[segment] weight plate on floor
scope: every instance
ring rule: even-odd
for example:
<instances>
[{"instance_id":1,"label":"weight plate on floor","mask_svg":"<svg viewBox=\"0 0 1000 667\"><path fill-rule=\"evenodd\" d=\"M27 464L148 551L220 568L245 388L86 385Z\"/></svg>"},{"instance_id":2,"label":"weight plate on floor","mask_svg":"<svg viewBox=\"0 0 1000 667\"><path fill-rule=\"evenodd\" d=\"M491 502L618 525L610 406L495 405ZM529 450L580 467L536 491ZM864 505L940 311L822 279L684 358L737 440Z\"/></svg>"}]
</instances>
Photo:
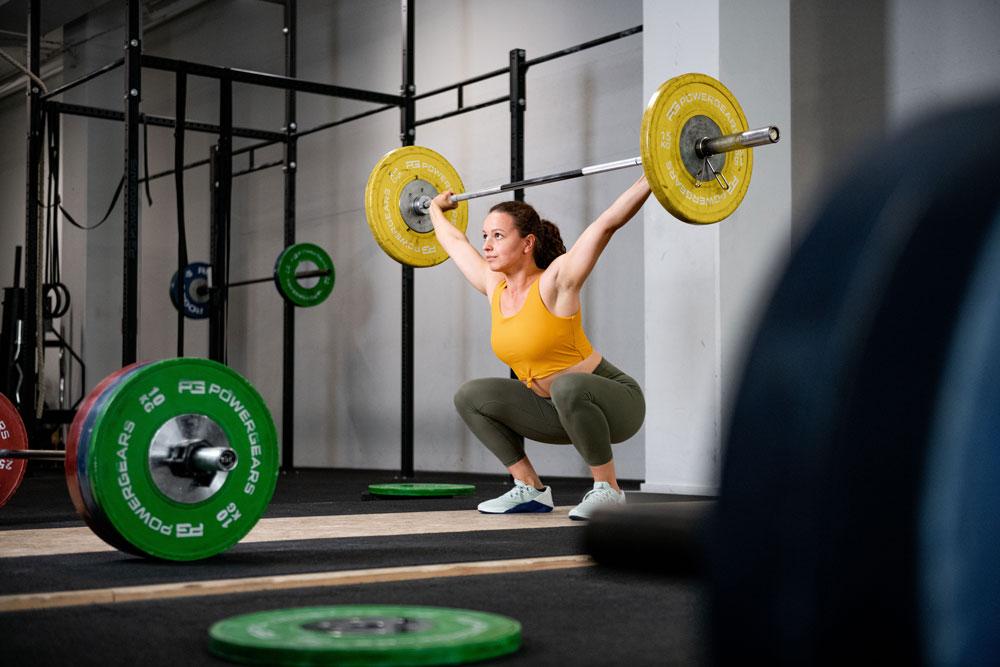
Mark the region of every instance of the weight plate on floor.
<instances>
[{"instance_id":1,"label":"weight plate on floor","mask_svg":"<svg viewBox=\"0 0 1000 667\"><path fill-rule=\"evenodd\" d=\"M406 146L391 151L381 158L371 172L365 190L365 210L368 223L376 241L389 256L401 263L416 267L434 266L448 259L448 254L438 243L432 228L427 226L427 216L404 216L404 210L413 211L408 205L414 194L415 181L419 181L417 190L433 195L445 190L462 193L464 187L458 173L444 157L432 150L418 146ZM461 202L456 209L445 212L445 217L465 234L468 222L468 207Z\"/></svg>"},{"instance_id":2,"label":"weight plate on floor","mask_svg":"<svg viewBox=\"0 0 1000 667\"><path fill-rule=\"evenodd\" d=\"M736 210L746 195L752 170L752 149L744 149L710 157L710 165L695 155L695 143L701 138L744 132L748 129L747 121L735 96L720 82L704 74L691 73L673 78L661 85L651 98L644 112L641 127L641 153L644 170L653 193L666 210L684 222L704 224L719 222ZM719 175L714 176L712 166Z\"/></svg>"},{"instance_id":3,"label":"weight plate on floor","mask_svg":"<svg viewBox=\"0 0 1000 667\"><path fill-rule=\"evenodd\" d=\"M282 609L237 616L217 622L209 628L210 651L224 659L247 664L290 665L453 665L492 658L517 651L521 642L521 625L517 620L495 614L459 609L413 606L355 605Z\"/></svg>"},{"instance_id":4,"label":"weight plate on floor","mask_svg":"<svg viewBox=\"0 0 1000 667\"><path fill-rule=\"evenodd\" d=\"M75 508L80 516L94 533L108 544L122 551L139 555L143 555L120 536L95 501L87 468L87 457L90 450L90 438L95 420L110 395L110 390L117 386L123 379L148 362L140 362L125 367L109 375L90 391L79 407L70 428L66 444L65 471L68 491Z\"/></svg>"},{"instance_id":5,"label":"weight plate on floor","mask_svg":"<svg viewBox=\"0 0 1000 667\"><path fill-rule=\"evenodd\" d=\"M209 317L210 311L209 277L210 265L203 262L191 262L184 268L183 288L184 302L183 315L191 319L204 319ZM177 273L175 272L170 281L170 300L176 309L180 309L177 298Z\"/></svg>"},{"instance_id":6,"label":"weight plate on floor","mask_svg":"<svg viewBox=\"0 0 1000 667\"><path fill-rule=\"evenodd\" d=\"M28 437L22 420L16 408L6 396L0 393L0 449L21 450L28 449ZM27 465L27 459L18 459L0 458L0 507L4 506L17 490L23 479Z\"/></svg>"},{"instance_id":7,"label":"weight plate on floor","mask_svg":"<svg viewBox=\"0 0 1000 667\"><path fill-rule=\"evenodd\" d=\"M91 409L96 418L88 442L86 469L96 504L118 534L143 554L170 560L196 560L221 553L247 534L263 514L273 493L278 471L277 439L274 424L265 403L250 383L226 366L204 359L182 358L155 362L136 370L108 390L106 402ZM156 451L223 443L234 451L238 462L233 470L215 472L202 479L179 476L180 498L163 484L159 468L166 464L156 457ZM183 425L191 418L203 429L191 434ZM217 476L225 474L224 481L216 485Z\"/></svg>"},{"instance_id":8,"label":"weight plate on floor","mask_svg":"<svg viewBox=\"0 0 1000 667\"><path fill-rule=\"evenodd\" d=\"M434 497L446 497L470 495L474 493L475 485L459 484L427 483L387 483L385 484L373 484L368 486L368 492L374 495L389 496Z\"/></svg>"},{"instance_id":9,"label":"weight plate on floor","mask_svg":"<svg viewBox=\"0 0 1000 667\"><path fill-rule=\"evenodd\" d=\"M312 307L325 301L334 288L335 278L334 265L328 254L319 246L309 243L297 243L288 247L280 253L275 263L274 278L277 289L284 299L299 307ZM328 271L327 275L298 278L297 273L314 270Z\"/></svg>"}]
</instances>

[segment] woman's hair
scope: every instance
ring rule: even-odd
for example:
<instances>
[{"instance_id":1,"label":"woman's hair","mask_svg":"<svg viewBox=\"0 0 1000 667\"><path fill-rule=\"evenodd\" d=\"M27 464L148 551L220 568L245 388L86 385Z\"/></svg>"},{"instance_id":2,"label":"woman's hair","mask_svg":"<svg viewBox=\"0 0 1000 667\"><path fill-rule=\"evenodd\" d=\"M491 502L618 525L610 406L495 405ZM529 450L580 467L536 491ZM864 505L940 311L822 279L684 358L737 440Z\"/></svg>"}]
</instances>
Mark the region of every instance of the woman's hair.
<instances>
[{"instance_id":1,"label":"woman's hair","mask_svg":"<svg viewBox=\"0 0 1000 667\"><path fill-rule=\"evenodd\" d=\"M490 212L496 211L509 215L513 220L516 227L521 235L525 237L530 234L534 234L537 240L533 252L534 261L539 268L544 269L548 267L555 258L565 253L566 249L557 226L548 220L541 219L535 209L530 205L520 201L505 201L491 207Z\"/></svg>"}]
</instances>

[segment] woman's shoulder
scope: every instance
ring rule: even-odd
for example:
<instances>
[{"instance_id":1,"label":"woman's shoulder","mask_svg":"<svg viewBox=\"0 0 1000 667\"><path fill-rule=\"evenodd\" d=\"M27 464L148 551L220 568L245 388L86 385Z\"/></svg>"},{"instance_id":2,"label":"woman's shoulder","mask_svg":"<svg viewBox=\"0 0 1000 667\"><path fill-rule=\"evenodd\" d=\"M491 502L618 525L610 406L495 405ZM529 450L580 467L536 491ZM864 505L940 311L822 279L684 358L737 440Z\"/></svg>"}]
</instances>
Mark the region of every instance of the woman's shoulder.
<instances>
[{"instance_id":1,"label":"woman's shoulder","mask_svg":"<svg viewBox=\"0 0 1000 667\"><path fill-rule=\"evenodd\" d=\"M562 256L555 259L542 273L538 281L538 292L544 304L551 310L566 290L559 282L559 270L561 263Z\"/></svg>"},{"instance_id":2,"label":"woman's shoulder","mask_svg":"<svg viewBox=\"0 0 1000 667\"><path fill-rule=\"evenodd\" d=\"M505 281L504 274L490 271L487 275L485 283L485 293L489 301L492 302L494 293L498 286Z\"/></svg>"},{"instance_id":3,"label":"woman's shoulder","mask_svg":"<svg viewBox=\"0 0 1000 667\"><path fill-rule=\"evenodd\" d=\"M555 258L544 270L539 280L539 289L546 292L555 291L560 291L564 288L560 283L560 272L565 254Z\"/></svg>"}]
</instances>

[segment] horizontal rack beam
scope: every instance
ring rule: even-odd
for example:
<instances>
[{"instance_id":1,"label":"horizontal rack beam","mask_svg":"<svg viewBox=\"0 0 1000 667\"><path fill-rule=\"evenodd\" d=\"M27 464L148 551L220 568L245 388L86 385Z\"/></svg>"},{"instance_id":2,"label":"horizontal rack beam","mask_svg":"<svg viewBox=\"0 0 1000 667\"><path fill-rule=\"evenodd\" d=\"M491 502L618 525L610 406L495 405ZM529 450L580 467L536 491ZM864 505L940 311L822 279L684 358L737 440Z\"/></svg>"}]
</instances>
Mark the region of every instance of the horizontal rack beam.
<instances>
[{"instance_id":1,"label":"horizontal rack beam","mask_svg":"<svg viewBox=\"0 0 1000 667\"><path fill-rule=\"evenodd\" d=\"M477 110L509 101L511 96L507 95L487 101L473 105L464 106L455 110L432 117L416 120L414 125L418 126L441 120Z\"/></svg>"},{"instance_id":2,"label":"horizontal rack beam","mask_svg":"<svg viewBox=\"0 0 1000 667\"><path fill-rule=\"evenodd\" d=\"M58 102L47 102L44 109L57 111L62 114L88 117L108 120L125 121L125 112L110 109ZM278 132L239 127L233 126L232 131L233 136L266 140L276 142L284 142L288 135ZM145 114L140 117L140 122L148 125L173 128L176 124L176 120L172 118ZM221 130L220 126L213 124L195 121L185 121L184 127L188 130L213 134L219 134Z\"/></svg>"},{"instance_id":3,"label":"horizontal rack beam","mask_svg":"<svg viewBox=\"0 0 1000 667\"><path fill-rule=\"evenodd\" d=\"M363 101L401 106L403 102L403 96L359 89L240 69L221 67L155 56L142 55L142 63L144 67L165 71L182 72L192 75L280 89Z\"/></svg>"},{"instance_id":4,"label":"horizontal rack beam","mask_svg":"<svg viewBox=\"0 0 1000 667\"><path fill-rule=\"evenodd\" d=\"M642 32L643 26L639 25L634 27L598 38L526 61L523 65L526 67L569 55L627 37ZM414 96L415 100L423 99L499 76L510 74L510 66L485 73L451 84L428 91Z\"/></svg>"},{"instance_id":5,"label":"horizontal rack beam","mask_svg":"<svg viewBox=\"0 0 1000 667\"><path fill-rule=\"evenodd\" d=\"M64 93L78 86L124 65L125 59L121 58L81 77L52 90L40 96L42 100L48 100Z\"/></svg>"}]
</instances>

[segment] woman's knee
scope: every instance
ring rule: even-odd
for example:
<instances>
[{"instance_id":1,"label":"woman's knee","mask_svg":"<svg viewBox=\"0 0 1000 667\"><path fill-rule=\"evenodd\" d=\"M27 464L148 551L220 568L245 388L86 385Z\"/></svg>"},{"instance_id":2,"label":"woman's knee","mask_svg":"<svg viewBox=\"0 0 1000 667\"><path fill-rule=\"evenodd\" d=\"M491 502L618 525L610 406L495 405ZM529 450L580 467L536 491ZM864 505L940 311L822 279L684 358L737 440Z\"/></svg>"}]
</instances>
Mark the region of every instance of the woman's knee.
<instances>
[{"instance_id":1,"label":"woman's knee","mask_svg":"<svg viewBox=\"0 0 1000 667\"><path fill-rule=\"evenodd\" d=\"M456 409L460 412L471 409L475 409L476 398L479 393L476 388L476 384L479 380L470 380L461 385L455 393L453 399Z\"/></svg>"},{"instance_id":2,"label":"woman's knee","mask_svg":"<svg viewBox=\"0 0 1000 667\"><path fill-rule=\"evenodd\" d=\"M558 411L562 413L568 410L572 410L585 402L592 402L592 395L587 389L585 380L588 376L584 374L570 373L556 378L550 387L550 395L553 403Z\"/></svg>"},{"instance_id":3,"label":"woman's knee","mask_svg":"<svg viewBox=\"0 0 1000 667\"><path fill-rule=\"evenodd\" d=\"M460 411L477 411L488 399L496 397L498 388L497 383L498 378L479 378L465 382L455 393L453 399L456 409Z\"/></svg>"}]
</instances>

